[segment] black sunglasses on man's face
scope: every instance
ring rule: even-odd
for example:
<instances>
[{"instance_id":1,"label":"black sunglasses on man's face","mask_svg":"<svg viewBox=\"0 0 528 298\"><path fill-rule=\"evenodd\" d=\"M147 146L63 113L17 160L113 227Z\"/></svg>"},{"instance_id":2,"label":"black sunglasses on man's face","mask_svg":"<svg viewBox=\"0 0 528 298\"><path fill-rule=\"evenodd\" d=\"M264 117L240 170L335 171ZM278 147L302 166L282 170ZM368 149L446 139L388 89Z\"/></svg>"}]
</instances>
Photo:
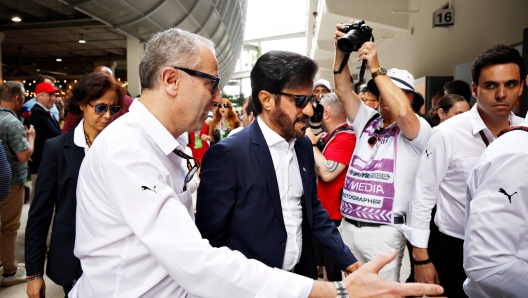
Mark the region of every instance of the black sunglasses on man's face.
<instances>
[{"instance_id":1,"label":"black sunglasses on man's face","mask_svg":"<svg viewBox=\"0 0 528 298\"><path fill-rule=\"evenodd\" d=\"M173 68L183 71L192 76L208 79L214 81L214 84L211 92L213 95L218 87L218 86L221 79L220 77L213 76L202 72L185 68L173 66Z\"/></svg>"},{"instance_id":2,"label":"black sunglasses on man's face","mask_svg":"<svg viewBox=\"0 0 528 298\"><path fill-rule=\"evenodd\" d=\"M295 99L295 105L299 108L304 108L309 102L313 104L315 103L315 100L316 96L314 95L307 96L303 95L296 95L285 93L280 92L276 94L278 94L291 97Z\"/></svg>"}]
</instances>

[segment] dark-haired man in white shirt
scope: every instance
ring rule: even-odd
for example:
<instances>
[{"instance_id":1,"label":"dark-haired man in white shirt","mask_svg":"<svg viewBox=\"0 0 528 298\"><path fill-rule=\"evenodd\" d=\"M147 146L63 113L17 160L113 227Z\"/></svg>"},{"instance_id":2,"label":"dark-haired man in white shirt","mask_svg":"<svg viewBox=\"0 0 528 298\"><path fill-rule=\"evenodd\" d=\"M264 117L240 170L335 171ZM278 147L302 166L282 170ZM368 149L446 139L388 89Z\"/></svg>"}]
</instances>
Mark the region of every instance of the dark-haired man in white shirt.
<instances>
[{"instance_id":1,"label":"dark-haired man in white shirt","mask_svg":"<svg viewBox=\"0 0 528 298\"><path fill-rule=\"evenodd\" d=\"M466 277L463 268L464 218L466 203L466 181L475 164L488 145L493 142L501 130L520 123L523 119L516 116L511 112L523 89L523 79L526 73L524 62L518 51L509 46L499 45L484 52L475 59L472 68L472 91L477 103L469 112L453 117L439 125L433 132L428 142L426 149L421 158L420 166L409 205L409 213L407 226L401 226L407 238L414 246L412 256L415 261L415 281L441 284L445 289L445 295L451 297L465 297L462 285ZM435 222L440 232L434 246L428 248L429 228L431 211L436 203L437 207Z\"/></svg>"}]
</instances>

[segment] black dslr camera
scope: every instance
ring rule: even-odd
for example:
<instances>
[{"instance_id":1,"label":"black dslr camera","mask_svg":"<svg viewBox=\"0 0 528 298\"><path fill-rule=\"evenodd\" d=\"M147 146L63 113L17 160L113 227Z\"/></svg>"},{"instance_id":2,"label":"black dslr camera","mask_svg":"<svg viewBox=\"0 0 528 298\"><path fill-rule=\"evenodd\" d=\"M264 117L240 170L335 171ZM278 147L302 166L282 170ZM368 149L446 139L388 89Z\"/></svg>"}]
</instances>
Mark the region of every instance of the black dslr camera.
<instances>
[{"instance_id":1,"label":"black dslr camera","mask_svg":"<svg viewBox=\"0 0 528 298\"><path fill-rule=\"evenodd\" d=\"M337 44L338 49L343 53L348 54L354 51L358 51L365 42L371 40L372 36L372 28L365 24L364 20L359 20L351 24L344 24L345 28L341 31L347 34L338 39Z\"/></svg>"}]
</instances>

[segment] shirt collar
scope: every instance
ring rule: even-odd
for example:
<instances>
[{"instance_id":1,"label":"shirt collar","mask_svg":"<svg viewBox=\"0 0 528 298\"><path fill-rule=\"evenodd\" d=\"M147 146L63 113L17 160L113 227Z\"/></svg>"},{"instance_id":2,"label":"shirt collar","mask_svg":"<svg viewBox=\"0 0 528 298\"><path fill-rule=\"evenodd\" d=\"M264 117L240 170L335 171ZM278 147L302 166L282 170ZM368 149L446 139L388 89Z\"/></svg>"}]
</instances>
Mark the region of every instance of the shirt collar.
<instances>
[{"instance_id":1,"label":"shirt collar","mask_svg":"<svg viewBox=\"0 0 528 298\"><path fill-rule=\"evenodd\" d=\"M2 106L0 106L0 110L7 111L11 113L12 115L13 113L13 116L17 117L16 113L10 109Z\"/></svg>"},{"instance_id":2,"label":"shirt collar","mask_svg":"<svg viewBox=\"0 0 528 298\"><path fill-rule=\"evenodd\" d=\"M84 119L82 119L79 124L75 127L74 132L74 144L79 147L86 149L89 148L85 137L83 123L84 123Z\"/></svg>"},{"instance_id":3,"label":"shirt collar","mask_svg":"<svg viewBox=\"0 0 528 298\"><path fill-rule=\"evenodd\" d=\"M282 137L274 131L259 117L257 117L257 120L263 134L268 147L271 147L281 142L285 142L288 143L288 148L290 149L294 146L296 139L294 138L288 142Z\"/></svg>"},{"instance_id":4,"label":"shirt collar","mask_svg":"<svg viewBox=\"0 0 528 298\"><path fill-rule=\"evenodd\" d=\"M36 104L41 106L45 111L50 112L50 109L47 108L39 102L37 101L36 100Z\"/></svg>"},{"instance_id":5,"label":"shirt collar","mask_svg":"<svg viewBox=\"0 0 528 298\"><path fill-rule=\"evenodd\" d=\"M477 108L477 102L471 109L469 112L470 114L471 123L473 130L473 135L477 134L478 133L483 130L489 130L481 118ZM509 121L511 126L513 122L513 117L515 116L513 112L510 112L509 117Z\"/></svg>"},{"instance_id":6,"label":"shirt collar","mask_svg":"<svg viewBox=\"0 0 528 298\"><path fill-rule=\"evenodd\" d=\"M184 150L184 146L177 141L172 135L150 112L141 102L140 100L134 100L129 109L129 113L136 119L148 134L152 138L156 144L162 151L166 155L171 154L175 149Z\"/></svg>"}]
</instances>

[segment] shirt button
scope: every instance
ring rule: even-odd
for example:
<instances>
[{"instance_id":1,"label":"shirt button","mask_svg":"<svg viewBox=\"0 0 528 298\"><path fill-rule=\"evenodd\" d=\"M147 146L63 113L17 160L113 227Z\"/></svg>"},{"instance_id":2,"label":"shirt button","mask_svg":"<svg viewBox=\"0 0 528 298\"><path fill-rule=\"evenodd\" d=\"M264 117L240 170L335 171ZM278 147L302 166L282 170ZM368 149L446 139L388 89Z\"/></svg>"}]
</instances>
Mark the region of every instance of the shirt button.
<instances>
[{"instance_id":1,"label":"shirt button","mask_svg":"<svg viewBox=\"0 0 528 298\"><path fill-rule=\"evenodd\" d=\"M281 246L285 246L286 245L286 241L285 240L281 240L280 242Z\"/></svg>"}]
</instances>

